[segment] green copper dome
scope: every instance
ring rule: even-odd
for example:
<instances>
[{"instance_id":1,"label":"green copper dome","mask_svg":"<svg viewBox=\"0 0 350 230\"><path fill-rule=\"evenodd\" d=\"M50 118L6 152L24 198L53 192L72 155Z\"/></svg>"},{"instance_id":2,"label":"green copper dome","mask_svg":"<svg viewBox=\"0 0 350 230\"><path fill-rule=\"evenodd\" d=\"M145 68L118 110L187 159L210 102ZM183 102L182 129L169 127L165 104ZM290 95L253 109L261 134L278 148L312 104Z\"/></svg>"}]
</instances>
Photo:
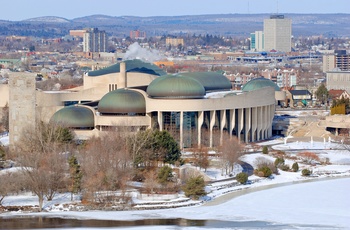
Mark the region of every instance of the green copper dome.
<instances>
[{"instance_id":1,"label":"green copper dome","mask_svg":"<svg viewBox=\"0 0 350 230\"><path fill-rule=\"evenodd\" d=\"M202 98L205 94L205 90L202 84L198 81L192 78L174 75L167 75L158 78L152 81L148 87L147 92L150 97L157 98Z\"/></svg>"},{"instance_id":2,"label":"green copper dome","mask_svg":"<svg viewBox=\"0 0 350 230\"><path fill-rule=\"evenodd\" d=\"M161 76L166 74L164 71L157 66L153 64L144 62L140 60L136 59L132 60L128 60L124 61L126 66L126 72L133 72L149 74ZM95 77L96 77L107 74L114 73L119 73L120 71L120 63L118 63L103 69L88 72L88 76Z\"/></svg>"},{"instance_id":3,"label":"green copper dome","mask_svg":"<svg viewBox=\"0 0 350 230\"><path fill-rule=\"evenodd\" d=\"M51 117L50 122L71 128L94 128L94 116L93 112L89 109L85 107L75 106L69 106L59 110Z\"/></svg>"},{"instance_id":4,"label":"green copper dome","mask_svg":"<svg viewBox=\"0 0 350 230\"><path fill-rule=\"evenodd\" d=\"M248 82L243 86L242 91L251 91L266 87L272 87L276 90L274 91L280 91L280 88L272 81L263 77L261 77L253 79Z\"/></svg>"},{"instance_id":5,"label":"green copper dome","mask_svg":"<svg viewBox=\"0 0 350 230\"><path fill-rule=\"evenodd\" d=\"M187 77L192 78L200 82L204 87L206 91L231 90L230 89L232 88L231 83L225 76L217 72L189 72L185 73L180 73L179 75Z\"/></svg>"},{"instance_id":6,"label":"green copper dome","mask_svg":"<svg viewBox=\"0 0 350 230\"><path fill-rule=\"evenodd\" d=\"M134 113L146 113L146 105L144 96L140 93L136 91L127 89L118 89L113 91L112 91L103 96L98 105L98 111L103 114Z\"/></svg>"}]
</instances>

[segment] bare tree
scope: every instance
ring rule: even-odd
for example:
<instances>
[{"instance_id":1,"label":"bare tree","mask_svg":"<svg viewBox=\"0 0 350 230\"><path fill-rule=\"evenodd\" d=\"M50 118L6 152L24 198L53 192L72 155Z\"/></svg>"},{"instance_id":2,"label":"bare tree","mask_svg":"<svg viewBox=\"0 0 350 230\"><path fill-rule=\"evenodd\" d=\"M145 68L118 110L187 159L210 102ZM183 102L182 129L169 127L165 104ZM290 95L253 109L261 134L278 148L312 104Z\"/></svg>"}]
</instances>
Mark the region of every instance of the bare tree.
<instances>
[{"instance_id":1,"label":"bare tree","mask_svg":"<svg viewBox=\"0 0 350 230\"><path fill-rule=\"evenodd\" d=\"M39 211L42 210L45 195L49 201L52 199L61 187L65 187L64 183L65 175L67 168L65 151L66 147L63 139L62 138L62 127L56 126L51 124L39 123L34 130L26 130L26 135L21 137L20 145L16 149L16 159L22 168L21 173L23 174L25 182L24 187L28 189L38 196L39 202Z\"/></svg>"},{"instance_id":2,"label":"bare tree","mask_svg":"<svg viewBox=\"0 0 350 230\"><path fill-rule=\"evenodd\" d=\"M79 153L78 158L83 172L82 187L85 190L84 199L91 202L104 203L111 201L107 197L115 197L115 193L117 190L121 192L121 196L125 195L127 184L133 174L132 159L127 150L127 137L117 132L112 131L98 138L95 137L90 139L87 143L86 147Z\"/></svg>"},{"instance_id":3,"label":"bare tree","mask_svg":"<svg viewBox=\"0 0 350 230\"><path fill-rule=\"evenodd\" d=\"M225 140L223 143L219 148L220 160L220 164L223 171L224 172L225 170L226 175L230 173L234 168L234 165L239 159L243 154L243 147L242 145L236 137L228 137L223 139Z\"/></svg>"},{"instance_id":4,"label":"bare tree","mask_svg":"<svg viewBox=\"0 0 350 230\"><path fill-rule=\"evenodd\" d=\"M152 169L150 170L149 170L145 173L145 177L144 188L148 193L152 194L156 191L154 190L159 187L159 185L157 177L158 175L156 170Z\"/></svg>"},{"instance_id":5,"label":"bare tree","mask_svg":"<svg viewBox=\"0 0 350 230\"><path fill-rule=\"evenodd\" d=\"M1 113L2 111L1 122L2 128L6 131L10 130L9 129L9 108L7 102L6 105L3 107Z\"/></svg>"},{"instance_id":6,"label":"bare tree","mask_svg":"<svg viewBox=\"0 0 350 230\"><path fill-rule=\"evenodd\" d=\"M10 172L4 172L0 173L0 207L2 204L2 202L6 196L7 196L11 193L14 193L19 191L19 185L18 176L16 173Z\"/></svg>"},{"instance_id":7,"label":"bare tree","mask_svg":"<svg viewBox=\"0 0 350 230\"><path fill-rule=\"evenodd\" d=\"M210 162L209 160L208 149L207 149L202 146L198 147L193 149L193 156L195 165L199 167L201 170L202 168L206 171L209 166Z\"/></svg>"},{"instance_id":8,"label":"bare tree","mask_svg":"<svg viewBox=\"0 0 350 230\"><path fill-rule=\"evenodd\" d=\"M153 137L153 131L150 129L144 131L140 131L135 134L130 135L128 138L128 146L130 154L132 158L133 163L136 167L140 165L149 166L151 165L150 159L152 159L152 154L151 147L155 142L154 138Z\"/></svg>"}]
</instances>

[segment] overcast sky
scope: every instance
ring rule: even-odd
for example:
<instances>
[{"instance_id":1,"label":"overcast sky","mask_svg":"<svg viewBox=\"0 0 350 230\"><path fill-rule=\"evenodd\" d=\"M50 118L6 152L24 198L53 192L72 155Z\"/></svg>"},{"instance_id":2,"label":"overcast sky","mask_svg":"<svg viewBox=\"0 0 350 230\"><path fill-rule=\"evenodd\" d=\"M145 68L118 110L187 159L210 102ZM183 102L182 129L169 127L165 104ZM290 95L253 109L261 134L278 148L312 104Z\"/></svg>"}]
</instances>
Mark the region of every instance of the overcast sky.
<instances>
[{"instance_id":1,"label":"overcast sky","mask_svg":"<svg viewBox=\"0 0 350 230\"><path fill-rule=\"evenodd\" d=\"M36 17L47 16L56 16L70 19L97 14L102 14L112 16L169 16L188 15L211 14L222 14L233 13L244 14L251 13L251 14L260 13L350 13L350 0L177 0L173 1L157 0L55 0L0 0L0 19L18 21Z\"/></svg>"}]
</instances>

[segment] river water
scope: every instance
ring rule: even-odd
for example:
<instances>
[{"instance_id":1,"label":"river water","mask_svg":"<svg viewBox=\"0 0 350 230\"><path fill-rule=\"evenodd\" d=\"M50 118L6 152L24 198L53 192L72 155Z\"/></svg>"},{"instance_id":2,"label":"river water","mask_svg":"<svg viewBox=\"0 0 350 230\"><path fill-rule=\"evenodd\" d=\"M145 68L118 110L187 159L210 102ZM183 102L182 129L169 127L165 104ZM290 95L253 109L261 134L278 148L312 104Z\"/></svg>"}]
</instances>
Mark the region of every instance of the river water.
<instances>
[{"instance_id":1,"label":"river water","mask_svg":"<svg viewBox=\"0 0 350 230\"><path fill-rule=\"evenodd\" d=\"M292 229L309 228L313 229L317 227L317 229L329 229L329 227L302 225L290 225L278 224L261 221L231 221L209 220L196 220L177 218L179 219L150 219L127 221L101 220L87 220L73 219L53 217L38 217L18 216L20 217L0 218L0 229L47 229L54 228L63 229L68 228L70 229L75 228L79 229L94 228L120 228L153 226L155 230L159 226L166 226L183 227L197 227L205 229L209 229L213 228L218 229L271 229Z\"/></svg>"},{"instance_id":2,"label":"river water","mask_svg":"<svg viewBox=\"0 0 350 230\"><path fill-rule=\"evenodd\" d=\"M321 226L293 224L294 225L282 224L278 224L270 222L260 221L240 221L218 220L201 220L177 218L159 219L148 219L124 221L118 220L106 220L84 219L75 219L70 216L58 216L60 217L45 216L43 212L43 216L15 215L0 217L0 229L45 229L56 228L63 229L67 228L71 229L102 228L114 228L141 227L148 226L157 229L156 226L173 226L177 229L180 229L189 227L197 227L205 229L257 229L339 229L331 226ZM212 201L203 205L206 206L214 206L235 198L235 197L262 190L301 183L312 182L316 182L321 180L338 179L345 177L337 177L308 181L290 182L286 183L270 185L247 189L230 193L219 197ZM159 210L161 212L167 210Z\"/></svg>"}]
</instances>

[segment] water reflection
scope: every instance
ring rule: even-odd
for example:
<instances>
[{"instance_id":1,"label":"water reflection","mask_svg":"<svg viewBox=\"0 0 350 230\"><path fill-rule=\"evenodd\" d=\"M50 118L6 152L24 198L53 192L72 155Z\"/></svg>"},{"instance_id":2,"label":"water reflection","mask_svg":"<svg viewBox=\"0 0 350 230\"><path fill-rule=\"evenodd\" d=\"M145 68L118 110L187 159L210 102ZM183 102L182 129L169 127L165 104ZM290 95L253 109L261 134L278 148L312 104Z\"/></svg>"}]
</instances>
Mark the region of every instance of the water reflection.
<instances>
[{"instance_id":1,"label":"water reflection","mask_svg":"<svg viewBox=\"0 0 350 230\"><path fill-rule=\"evenodd\" d=\"M24 217L0 218L0 229L29 229L58 228L62 229L67 228L101 228L112 227L116 228L121 227L154 226L167 226L190 227L213 228L221 228L225 229L229 228L240 229L295 229L305 228L330 229L337 229L335 228L329 228L329 226L293 225L293 226L260 221L231 221L209 220L195 220L178 218L174 219L148 219L128 221L104 220L85 220L61 218L41 217Z\"/></svg>"}]
</instances>

